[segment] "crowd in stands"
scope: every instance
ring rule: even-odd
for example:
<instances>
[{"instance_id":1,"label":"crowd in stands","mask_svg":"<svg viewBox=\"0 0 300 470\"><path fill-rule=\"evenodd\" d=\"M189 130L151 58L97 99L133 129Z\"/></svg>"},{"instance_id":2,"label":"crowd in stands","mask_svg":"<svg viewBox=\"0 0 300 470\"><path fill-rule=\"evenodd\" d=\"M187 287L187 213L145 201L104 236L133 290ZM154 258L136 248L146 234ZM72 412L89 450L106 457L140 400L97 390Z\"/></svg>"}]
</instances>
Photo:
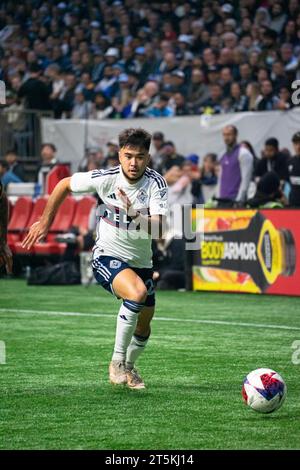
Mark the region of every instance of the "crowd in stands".
<instances>
[{"instance_id":1,"label":"crowd in stands","mask_svg":"<svg viewBox=\"0 0 300 470\"><path fill-rule=\"evenodd\" d=\"M78 0L25 0L21 3L8 0L0 3L0 79L5 81L8 89L7 104L8 109L23 109L52 110L56 118L96 119L142 117L159 117L251 111L287 110L293 107L291 83L300 77L299 67L300 47L300 8L298 0L178 1L106 0L85 2Z\"/></svg>"}]
</instances>

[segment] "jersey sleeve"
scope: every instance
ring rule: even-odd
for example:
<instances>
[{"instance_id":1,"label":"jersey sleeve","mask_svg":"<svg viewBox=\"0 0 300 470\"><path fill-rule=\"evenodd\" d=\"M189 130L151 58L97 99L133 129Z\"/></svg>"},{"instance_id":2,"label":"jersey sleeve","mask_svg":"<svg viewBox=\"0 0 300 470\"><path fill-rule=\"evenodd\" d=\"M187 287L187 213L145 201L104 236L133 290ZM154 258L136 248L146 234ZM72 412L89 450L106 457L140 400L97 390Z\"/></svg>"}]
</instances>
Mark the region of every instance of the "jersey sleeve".
<instances>
[{"instance_id":1,"label":"jersey sleeve","mask_svg":"<svg viewBox=\"0 0 300 470\"><path fill-rule=\"evenodd\" d=\"M77 193L98 192L99 186L99 178L95 176L95 172L94 171L90 171L88 172L82 172L76 173L72 175L70 184L72 192Z\"/></svg>"},{"instance_id":2,"label":"jersey sleeve","mask_svg":"<svg viewBox=\"0 0 300 470\"><path fill-rule=\"evenodd\" d=\"M150 202L149 207L150 215L167 215L168 211L168 190L167 185L162 186L160 189L156 183L153 187L150 198Z\"/></svg>"}]
</instances>

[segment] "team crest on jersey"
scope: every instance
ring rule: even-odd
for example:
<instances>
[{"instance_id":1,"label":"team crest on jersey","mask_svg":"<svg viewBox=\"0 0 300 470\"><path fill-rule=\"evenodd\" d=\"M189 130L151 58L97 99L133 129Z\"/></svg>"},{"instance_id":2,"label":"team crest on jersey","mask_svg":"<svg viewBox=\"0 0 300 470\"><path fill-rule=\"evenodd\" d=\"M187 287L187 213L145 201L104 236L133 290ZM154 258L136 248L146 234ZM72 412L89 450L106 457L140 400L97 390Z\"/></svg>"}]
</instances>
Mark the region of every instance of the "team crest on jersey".
<instances>
[{"instance_id":1,"label":"team crest on jersey","mask_svg":"<svg viewBox=\"0 0 300 470\"><path fill-rule=\"evenodd\" d=\"M138 201L143 204L145 204L145 203L147 199L147 194L145 190L143 189L141 189L138 194L137 197Z\"/></svg>"},{"instance_id":2,"label":"team crest on jersey","mask_svg":"<svg viewBox=\"0 0 300 470\"><path fill-rule=\"evenodd\" d=\"M117 260L111 260L110 263L110 268L114 269L118 269L121 265L121 261Z\"/></svg>"},{"instance_id":3,"label":"team crest on jersey","mask_svg":"<svg viewBox=\"0 0 300 470\"><path fill-rule=\"evenodd\" d=\"M160 192L160 197L162 198L166 195L167 191L167 189L162 189Z\"/></svg>"}]
</instances>

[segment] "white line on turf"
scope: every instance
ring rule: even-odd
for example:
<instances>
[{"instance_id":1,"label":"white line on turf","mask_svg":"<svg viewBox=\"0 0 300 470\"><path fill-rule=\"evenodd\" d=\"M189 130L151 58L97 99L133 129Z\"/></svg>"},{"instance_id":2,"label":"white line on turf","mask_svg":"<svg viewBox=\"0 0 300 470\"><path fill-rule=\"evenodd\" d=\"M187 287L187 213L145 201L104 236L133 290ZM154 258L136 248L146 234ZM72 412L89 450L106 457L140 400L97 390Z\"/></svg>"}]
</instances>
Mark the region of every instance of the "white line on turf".
<instances>
[{"instance_id":1,"label":"white line on turf","mask_svg":"<svg viewBox=\"0 0 300 470\"><path fill-rule=\"evenodd\" d=\"M190 323L223 325L256 328L260 328L275 329L296 331L300 331L300 327L281 325L265 324L257 323L235 322L219 320L186 319L169 317L165 317L155 316L152 320L161 321L177 322L181 323L186 322ZM117 315L111 314L92 313L72 312L51 311L41 310L15 309L7 308L9 309L0 308L0 313L10 313L33 314L41 314L45 315L62 316L95 317L106 318L111 318L115 319Z\"/></svg>"}]
</instances>

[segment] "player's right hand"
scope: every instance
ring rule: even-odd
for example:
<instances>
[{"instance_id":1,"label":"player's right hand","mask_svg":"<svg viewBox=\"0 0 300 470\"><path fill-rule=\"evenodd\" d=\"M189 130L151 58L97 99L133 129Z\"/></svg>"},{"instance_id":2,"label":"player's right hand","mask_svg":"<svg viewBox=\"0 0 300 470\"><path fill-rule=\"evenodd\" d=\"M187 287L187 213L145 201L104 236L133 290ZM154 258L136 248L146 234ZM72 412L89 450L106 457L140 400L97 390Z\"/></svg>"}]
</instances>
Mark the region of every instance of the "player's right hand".
<instances>
[{"instance_id":1,"label":"player's right hand","mask_svg":"<svg viewBox=\"0 0 300 470\"><path fill-rule=\"evenodd\" d=\"M41 241L47 235L48 231L48 229L39 221L40 222L35 222L30 228L28 233L22 242L22 247L27 249L28 250L36 243Z\"/></svg>"}]
</instances>

